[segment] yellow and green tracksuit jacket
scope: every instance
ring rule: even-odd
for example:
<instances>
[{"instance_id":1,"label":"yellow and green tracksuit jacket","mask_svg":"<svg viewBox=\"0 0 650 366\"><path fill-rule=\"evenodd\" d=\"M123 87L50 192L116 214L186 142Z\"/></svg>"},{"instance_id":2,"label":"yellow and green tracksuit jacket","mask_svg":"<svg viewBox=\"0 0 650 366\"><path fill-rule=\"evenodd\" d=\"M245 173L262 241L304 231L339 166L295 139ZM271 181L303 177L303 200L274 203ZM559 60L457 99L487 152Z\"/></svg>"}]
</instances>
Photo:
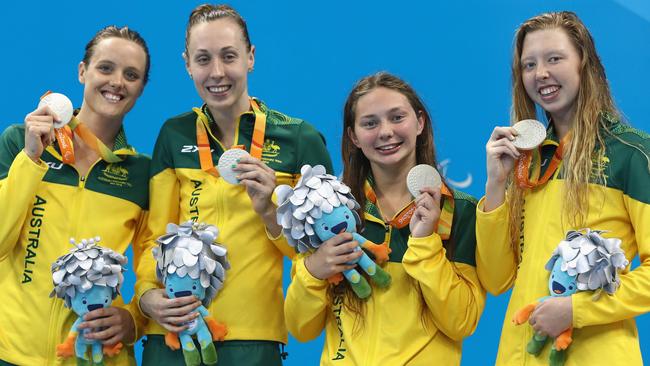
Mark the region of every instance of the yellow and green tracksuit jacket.
<instances>
[{"instance_id":1,"label":"yellow and green tracksuit jacket","mask_svg":"<svg viewBox=\"0 0 650 366\"><path fill-rule=\"evenodd\" d=\"M253 210L251 201L243 185L233 185L200 169L196 132L196 113L192 111L170 119L162 127L154 149L150 183L151 205L149 227L152 235L146 242L146 252L137 271L136 293L141 295L149 289L162 287L155 278L155 261L151 253L156 238L165 233L166 225L190 220L216 225L219 230L218 241L227 248L231 269L227 271L224 286L208 309L217 320L226 324L228 328L227 340L268 340L286 343L287 333L283 315L283 295L282 286L283 254L293 258L295 252L281 234L275 239L267 235L263 221ZM276 183L295 185L300 176L300 168L305 164L323 164L330 173L332 168L323 137L307 122L286 116L260 103L260 109L267 117L262 160L276 172ZM249 152L254 124L254 115L251 111L242 114L238 122L234 145L244 145ZM210 133L213 162L217 162L225 147ZM146 334L164 334L165 330L154 321L149 321ZM214 123L208 109L202 106L211 123Z\"/></svg>"},{"instance_id":2,"label":"yellow and green tracksuit jacket","mask_svg":"<svg viewBox=\"0 0 650 366\"><path fill-rule=\"evenodd\" d=\"M285 314L289 331L299 340L306 341L317 337L325 328L325 343L320 361L320 365L460 365L463 338L472 334L476 327L485 302L485 292L481 286L475 268L475 199L455 190L455 204L450 241L454 247L449 261L440 236L436 233L424 238L410 238L409 226L398 230L385 224L376 206L366 201L366 226L362 235L373 242L381 243L387 240L392 251L384 268L392 277L392 285L386 290L373 287L373 292L364 305L364 313L361 327L352 313L343 306L343 298L337 295L330 303L327 298L328 282L314 278L304 266L304 257L296 260L292 283L289 287L285 304Z\"/></svg>"},{"instance_id":3,"label":"yellow and green tracksuit jacket","mask_svg":"<svg viewBox=\"0 0 650 366\"><path fill-rule=\"evenodd\" d=\"M573 314L573 342L567 352L567 365L642 365L637 332L634 317L650 311L650 168L647 154L650 150L650 140L646 134L614 121L611 126L614 136L607 136L605 156L598 166L605 170L606 184L589 183L589 209L585 227L596 230L605 230L604 237L621 238L622 248L630 261L638 252L642 265L631 272L629 268L622 272L620 288L612 295L603 294L597 301L592 301L593 293L589 291L572 294ZM526 305L548 295L548 272L543 267L568 230L581 228L572 227L561 215L564 183L561 172L553 177L544 185L526 192L523 216L523 236L520 242L520 253L515 253L511 248L508 232L508 212L507 203L488 213L482 211L482 200L477 211L477 261L479 277L487 290L496 295L513 288L503 326L497 361L497 365L547 365L550 348L550 341L538 357L526 353L526 345L534 333L528 324L516 326L511 322L515 312ZM542 150L542 161L550 159L558 143L551 133Z\"/></svg>"},{"instance_id":4,"label":"yellow and green tracksuit jacket","mask_svg":"<svg viewBox=\"0 0 650 366\"><path fill-rule=\"evenodd\" d=\"M77 365L74 357L64 361L56 358L55 346L63 342L77 317L73 311L64 307L64 300L49 297L53 284L50 266L60 256L71 250L70 238L80 239L101 236L101 245L121 253L125 252L130 243L138 241L139 228L145 226L148 206L148 178L149 158L136 153L126 145L123 130L115 141L115 150L126 151L124 162L110 164L101 160L92 165L86 177L80 177L75 168L62 162L58 150L51 146L47 148L38 164L33 161L22 151L24 146L24 126L13 125L0 136L0 201L5 207L0 224L0 285L2 292L0 308L0 359L18 365ZM134 364L132 347L127 347L117 356L105 359L108 365ZM126 308L134 317L137 334L145 321L136 306L126 305L119 296L112 305ZM138 258L140 251L136 244L133 254Z\"/></svg>"}]
</instances>

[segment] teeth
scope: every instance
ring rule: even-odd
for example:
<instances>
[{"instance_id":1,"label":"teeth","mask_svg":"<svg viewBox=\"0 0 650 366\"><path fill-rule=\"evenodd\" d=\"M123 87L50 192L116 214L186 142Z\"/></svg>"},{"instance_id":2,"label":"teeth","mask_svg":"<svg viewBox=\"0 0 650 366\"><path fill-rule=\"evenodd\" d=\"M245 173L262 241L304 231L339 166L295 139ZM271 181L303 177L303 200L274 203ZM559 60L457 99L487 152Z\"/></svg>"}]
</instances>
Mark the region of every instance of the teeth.
<instances>
[{"instance_id":1,"label":"teeth","mask_svg":"<svg viewBox=\"0 0 650 366\"><path fill-rule=\"evenodd\" d=\"M224 92L230 89L230 86L217 86L215 87L208 87L209 92L218 93Z\"/></svg>"},{"instance_id":2,"label":"teeth","mask_svg":"<svg viewBox=\"0 0 650 366\"><path fill-rule=\"evenodd\" d=\"M545 87L540 90L540 94L543 96L548 95L560 89L559 88L558 86L548 86L550 87Z\"/></svg>"},{"instance_id":3,"label":"teeth","mask_svg":"<svg viewBox=\"0 0 650 366\"><path fill-rule=\"evenodd\" d=\"M108 92L103 92L103 96L107 99L114 102L120 101L122 98L121 96Z\"/></svg>"},{"instance_id":4,"label":"teeth","mask_svg":"<svg viewBox=\"0 0 650 366\"><path fill-rule=\"evenodd\" d=\"M398 146L399 145L397 142L396 144L386 145L379 147L376 149L383 150L389 150L394 148Z\"/></svg>"}]
</instances>

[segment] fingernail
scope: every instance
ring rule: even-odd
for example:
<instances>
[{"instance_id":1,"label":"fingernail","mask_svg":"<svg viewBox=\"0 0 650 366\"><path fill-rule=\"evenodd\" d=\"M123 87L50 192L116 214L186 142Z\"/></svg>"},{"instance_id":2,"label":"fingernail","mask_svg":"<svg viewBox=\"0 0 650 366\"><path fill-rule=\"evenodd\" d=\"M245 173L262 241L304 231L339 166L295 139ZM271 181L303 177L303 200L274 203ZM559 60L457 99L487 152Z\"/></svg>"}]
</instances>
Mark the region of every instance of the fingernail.
<instances>
[{"instance_id":1,"label":"fingernail","mask_svg":"<svg viewBox=\"0 0 650 366\"><path fill-rule=\"evenodd\" d=\"M232 169L236 168L237 165L236 164L232 164L231 167Z\"/></svg>"},{"instance_id":2,"label":"fingernail","mask_svg":"<svg viewBox=\"0 0 650 366\"><path fill-rule=\"evenodd\" d=\"M237 158L236 161L238 164L240 162L240 158Z\"/></svg>"}]
</instances>

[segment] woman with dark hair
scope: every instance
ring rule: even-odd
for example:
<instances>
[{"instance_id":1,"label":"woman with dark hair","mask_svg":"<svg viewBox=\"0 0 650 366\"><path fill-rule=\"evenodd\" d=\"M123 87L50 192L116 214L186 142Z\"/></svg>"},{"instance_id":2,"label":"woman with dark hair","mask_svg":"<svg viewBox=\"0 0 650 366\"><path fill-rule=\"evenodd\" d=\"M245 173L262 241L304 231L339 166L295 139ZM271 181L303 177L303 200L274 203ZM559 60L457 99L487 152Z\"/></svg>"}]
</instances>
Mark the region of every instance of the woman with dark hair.
<instances>
[{"instance_id":1,"label":"woman with dark hair","mask_svg":"<svg viewBox=\"0 0 650 366\"><path fill-rule=\"evenodd\" d=\"M285 310L289 331L298 339L304 341L316 338L325 328L326 338L320 361L321 365L384 365L427 364L456 365L460 363L462 339L475 331L485 300L485 294L478 280L475 267L475 200L466 194L450 189L444 182L441 188L424 187L416 199L407 191L406 174L417 164L436 166L431 120L425 106L415 92L407 83L388 73L379 73L361 79L351 91L345 104L342 147L344 168L343 179L362 206L358 211L363 220L363 236L374 243L387 243L390 249L389 260L383 269L393 277L391 287L386 290L375 288L367 300L359 300L346 280L333 287L326 279L353 267L348 263L363 253L351 251L357 246L349 233L343 233L323 243L313 254L297 259L293 279L287 294Z\"/></svg>"},{"instance_id":2,"label":"woman with dark hair","mask_svg":"<svg viewBox=\"0 0 650 366\"><path fill-rule=\"evenodd\" d=\"M197 6L191 13L186 32L185 62L187 70L204 105L166 121L159 134L154 150L151 174L151 213L149 223L152 235L147 242L148 253L155 244L155 239L165 233L166 225L190 220L217 226L220 233L218 241L226 246L231 267L227 272L224 286L208 309L214 319L227 325L227 336L216 344L219 365L281 365L280 344L287 343L287 333L283 313L282 274L284 256L293 257L295 252L286 242L276 221L276 205L270 200L277 183L296 184L302 164L323 164L331 172L331 163L322 136L308 123L271 109L259 99L250 97L248 91L248 76L255 64L255 47L251 44L246 24L238 12L227 5L206 5ZM191 296L169 299L155 277L155 264L152 256L145 256L137 272L136 293L141 296L140 304L143 312L156 321L149 323L143 357L143 365L176 365L184 362L181 350L172 351L165 343L163 333L182 331L197 314L195 310L201 303ZM234 148L247 150L251 153L231 165L236 173L237 184L228 183L214 165L227 150ZM200 344L191 352L198 352Z\"/></svg>"},{"instance_id":3,"label":"woman with dark hair","mask_svg":"<svg viewBox=\"0 0 650 366\"><path fill-rule=\"evenodd\" d=\"M650 310L650 228L649 161L650 141L646 134L623 124L613 102L603 66L597 54L591 33L573 12L544 13L527 20L516 31L512 66L513 96L513 122L528 119L548 120L546 140L533 152L518 151L512 142L517 132L511 127L496 127L487 144L487 173L486 194L477 211L477 265L481 281L489 292L497 295L513 288L503 327L497 361L499 365L546 365L550 355L554 360L562 356L554 346L544 347L538 357L526 351L528 340L554 338L573 326L574 342L568 352L567 364L642 365L634 317ZM570 230L586 229L602 231L604 237L621 239L621 247L629 261L638 253L643 264L632 272L627 266L620 277L620 288L612 295L603 295L596 301L592 291L579 292L569 296L548 298L535 308L530 318L531 327L513 325L512 320L516 311L549 294L549 273L544 268L554 250ZM536 345L528 350L534 353L540 352ZM535 107L540 107L543 112L539 117Z\"/></svg>"},{"instance_id":4,"label":"woman with dark hair","mask_svg":"<svg viewBox=\"0 0 650 366\"><path fill-rule=\"evenodd\" d=\"M24 125L12 125L0 136L0 201L8 207L0 223L0 283L3 293L0 309L0 364L36 365L77 364L74 357L58 361L55 347L63 342L76 318L71 309L64 308L63 301L48 297L53 287L50 266L57 258L70 250L70 237L87 238L101 237L101 245L123 254L132 242L136 263L140 255L140 228L145 226L148 206L148 179L149 159L136 153L127 143L123 127L123 120L141 94L148 78L150 61L146 43L138 33L126 27L121 28L110 26L99 31L87 45L84 57L78 68L78 79L84 86L83 101L69 125L55 131L53 122L61 120L49 106L42 106L26 116ZM126 305L119 296L110 307L88 312L79 328L87 330L86 338L102 341L107 348L120 343L132 344L138 337L137 333L143 320L136 306ZM118 355L104 360L111 365L135 364L132 347L128 347Z\"/></svg>"}]
</instances>

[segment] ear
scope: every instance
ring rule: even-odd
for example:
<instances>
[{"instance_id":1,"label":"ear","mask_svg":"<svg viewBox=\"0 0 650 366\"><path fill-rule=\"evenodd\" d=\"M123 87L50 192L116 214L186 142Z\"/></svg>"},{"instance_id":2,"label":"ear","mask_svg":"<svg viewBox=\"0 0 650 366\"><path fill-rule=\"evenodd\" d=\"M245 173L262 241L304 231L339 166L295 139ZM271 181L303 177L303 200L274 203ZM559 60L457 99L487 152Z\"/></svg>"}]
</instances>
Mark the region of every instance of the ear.
<instances>
[{"instance_id":1,"label":"ear","mask_svg":"<svg viewBox=\"0 0 650 366\"><path fill-rule=\"evenodd\" d=\"M78 79L81 84L85 84L85 76L86 66L84 62L82 61L81 61L78 66Z\"/></svg>"},{"instance_id":2,"label":"ear","mask_svg":"<svg viewBox=\"0 0 650 366\"><path fill-rule=\"evenodd\" d=\"M358 140L352 128L348 127L347 126L346 132L348 136L354 145L358 148L360 148Z\"/></svg>"},{"instance_id":3,"label":"ear","mask_svg":"<svg viewBox=\"0 0 650 366\"><path fill-rule=\"evenodd\" d=\"M190 76L191 79L191 72L190 70L189 55L185 52L182 53L182 58L183 58L186 70Z\"/></svg>"},{"instance_id":4,"label":"ear","mask_svg":"<svg viewBox=\"0 0 650 366\"><path fill-rule=\"evenodd\" d=\"M425 123L424 112L419 110L417 120L418 120L417 133L418 137L421 134L424 128Z\"/></svg>"},{"instance_id":5,"label":"ear","mask_svg":"<svg viewBox=\"0 0 650 366\"><path fill-rule=\"evenodd\" d=\"M249 71L253 69L254 68L255 60L255 51L256 49L254 45L251 45L251 49L249 53L248 51L248 59L247 64L248 62L248 69Z\"/></svg>"}]
</instances>

